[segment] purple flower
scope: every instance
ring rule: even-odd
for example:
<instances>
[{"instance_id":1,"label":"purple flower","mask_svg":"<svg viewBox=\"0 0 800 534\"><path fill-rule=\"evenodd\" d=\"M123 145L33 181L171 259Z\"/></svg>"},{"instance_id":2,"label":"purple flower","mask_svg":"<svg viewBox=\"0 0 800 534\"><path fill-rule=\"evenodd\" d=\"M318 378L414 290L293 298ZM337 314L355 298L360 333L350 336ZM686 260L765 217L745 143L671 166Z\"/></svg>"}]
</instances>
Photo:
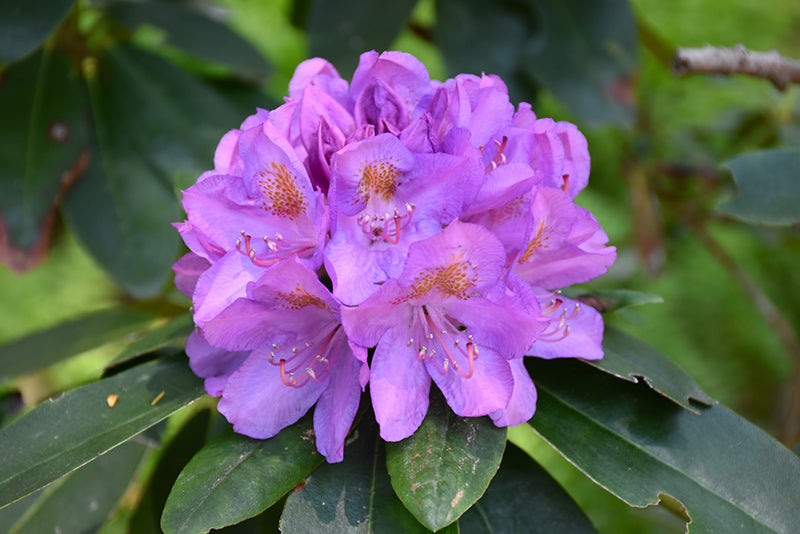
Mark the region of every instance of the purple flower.
<instances>
[{"instance_id":1,"label":"purple flower","mask_svg":"<svg viewBox=\"0 0 800 534\"><path fill-rule=\"evenodd\" d=\"M341 326L338 304L314 273L297 260L288 260L267 269L257 281L248 284L245 297L239 298L203 326L186 347L192 369L205 380L208 394L222 397L217 408L233 425L235 431L256 438L269 438L296 421L315 404L314 423L317 447L330 463L342 461L344 440L355 415L361 391L367 380L366 351L349 343Z\"/></svg>"},{"instance_id":2,"label":"purple flower","mask_svg":"<svg viewBox=\"0 0 800 534\"><path fill-rule=\"evenodd\" d=\"M433 237L410 245L405 267L400 276L388 281L373 295L358 307L342 309L344 328L352 341L366 347L376 346L370 370L370 388L373 405L383 439L394 441L407 437L415 431L427 412L430 381L435 382L456 414L464 416L486 415L506 408L514 387L514 376L509 360L522 356L542 328L531 305L508 289L501 278L506 257L502 244L483 227L455 222Z\"/></svg>"},{"instance_id":3,"label":"purple flower","mask_svg":"<svg viewBox=\"0 0 800 534\"><path fill-rule=\"evenodd\" d=\"M399 275L403 268L408 248L411 243L430 237L459 217L465 194L476 188L477 169L467 160L446 154L414 154L394 135L386 133L347 146L336 154L334 160L334 177L329 195L331 210L338 217L332 222L333 234L326 250L326 265L334 282L334 294L342 301L350 305L360 303L388 279Z\"/></svg>"},{"instance_id":4,"label":"purple flower","mask_svg":"<svg viewBox=\"0 0 800 534\"><path fill-rule=\"evenodd\" d=\"M196 330L186 342L190 363L236 431L259 439L272 436L313 408L318 450L331 462L339 461L362 391L367 385L383 439L397 441L412 434L426 415L431 382L441 390L454 412L462 416L490 416L499 427L527 422L536 409L536 389L523 364L523 356L602 358L603 320L597 312L561 295L560 288L602 275L615 260L615 250L593 216L573 201L588 182L590 163L585 137L572 124L537 117L526 102L514 109L503 81L495 75L460 75L443 82L431 80L424 65L408 53L363 53L350 83L327 61L316 57L298 65L284 104L273 110L259 110L222 138L214 155L214 169L203 173L182 197L188 219L175 225L190 251L174 264L176 286L192 299Z\"/></svg>"},{"instance_id":5,"label":"purple flower","mask_svg":"<svg viewBox=\"0 0 800 534\"><path fill-rule=\"evenodd\" d=\"M199 277L193 296L195 322L200 326L245 293L246 284L260 277L264 269L286 258L299 257L314 269L321 265L323 248L328 226L327 210L322 194L313 188L304 167L291 147L270 123L263 122L241 133L237 139L238 162L235 167L241 175L207 173L201 181L184 191L183 205L187 213L188 225L183 225L185 240L195 254L206 259L212 265Z\"/></svg>"}]
</instances>

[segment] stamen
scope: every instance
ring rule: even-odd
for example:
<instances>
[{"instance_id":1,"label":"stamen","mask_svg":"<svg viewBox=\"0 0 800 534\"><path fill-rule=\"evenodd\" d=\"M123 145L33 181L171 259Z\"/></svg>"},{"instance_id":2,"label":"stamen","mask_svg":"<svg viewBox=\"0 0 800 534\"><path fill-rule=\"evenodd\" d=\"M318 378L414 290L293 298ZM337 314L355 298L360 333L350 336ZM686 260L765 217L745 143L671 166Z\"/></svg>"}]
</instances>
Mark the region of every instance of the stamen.
<instances>
[{"instance_id":1,"label":"stamen","mask_svg":"<svg viewBox=\"0 0 800 534\"><path fill-rule=\"evenodd\" d=\"M326 356L335 351L339 344L345 337L337 335L342 325L337 325L331 331L324 330L312 340L304 343L304 347L300 351L295 347L291 349L289 357L281 357L278 364L279 365L281 381L287 386L297 388L301 387L310 381L320 382L327 377L329 360ZM270 363L275 364L275 353L271 352L269 356ZM324 367L318 370L318 364ZM299 370L299 379L297 374Z\"/></svg>"},{"instance_id":2,"label":"stamen","mask_svg":"<svg viewBox=\"0 0 800 534\"><path fill-rule=\"evenodd\" d=\"M460 333L444 316L438 315L435 319L425 310L425 317L426 323L431 327L433 334L428 334L431 339L435 336L445 352L445 358L442 364L443 370L442 375L451 366L465 378L468 379L472 377L474 373L474 360L476 357L475 347L471 334L468 338L466 345L466 351L462 348L458 342L458 338L453 339L453 334L459 335ZM461 368L455 356L448 346L451 344L463 356L467 358L469 365L469 371L465 373ZM450 343L443 336L448 336ZM442 322L446 328L442 328ZM439 370L438 364L436 367Z\"/></svg>"},{"instance_id":3,"label":"stamen","mask_svg":"<svg viewBox=\"0 0 800 534\"><path fill-rule=\"evenodd\" d=\"M563 183L560 189L564 192L567 192L569 185L569 174L565 174L561 177L563 178Z\"/></svg>"},{"instance_id":4,"label":"stamen","mask_svg":"<svg viewBox=\"0 0 800 534\"><path fill-rule=\"evenodd\" d=\"M284 242L284 238L281 234L277 234L272 239L267 236L263 238L266 249L263 253L259 254L251 244L252 237L243 230L241 232L242 237L237 239L235 243L236 249L243 254L249 257L254 264L263 267L268 267L284 259L294 255L305 255L316 248L316 243L309 240L299 240L295 242Z\"/></svg>"},{"instance_id":5,"label":"stamen","mask_svg":"<svg viewBox=\"0 0 800 534\"><path fill-rule=\"evenodd\" d=\"M551 343L560 341L566 338L569 334L571 330L571 325L567 324L565 328L564 329L563 333L559 338L553 339L542 339L540 336L540 340L542 341Z\"/></svg>"},{"instance_id":6,"label":"stamen","mask_svg":"<svg viewBox=\"0 0 800 534\"><path fill-rule=\"evenodd\" d=\"M570 334L571 326L567 321L577 316L580 310L580 307L576 305L572 313L568 317L568 311L566 310L561 313L558 323L550 330L543 332L538 339L544 342L557 342L563 340Z\"/></svg>"},{"instance_id":7,"label":"stamen","mask_svg":"<svg viewBox=\"0 0 800 534\"><path fill-rule=\"evenodd\" d=\"M373 240L382 239L391 244L395 244L399 243L401 236L401 231L409 225L416 207L413 203L406 203L405 208L407 213L401 214L399 210L395 208L393 213L386 212L382 215L363 213L357 217L357 222L364 233L370 236Z\"/></svg>"},{"instance_id":8,"label":"stamen","mask_svg":"<svg viewBox=\"0 0 800 534\"><path fill-rule=\"evenodd\" d=\"M551 336L555 334L563 328L566 322L566 312L562 312L560 319L558 323L552 331L544 332L539 337L544 337Z\"/></svg>"},{"instance_id":9,"label":"stamen","mask_svg":"<svg viewBox=\"0 0 800 534\"><path fill-rule=\"evenodd\" d=\"M497 148L497 153L493 159L485 169L485 173L487 173L506 163L507 159L504 153L508 140L508 136L503 136L502 141L494 140L495 144Z\"/></svg>"},{"instance_id":10,"label":"stamen","mask_svg":"<svg viewBox=\"0 0 800 534\"><path fill-rule=\"evenodd\" d=\"M563 303L563 300L558 298L548 303L546 308L542 311L542 315L548 315L555 312Z\"/></svg>"}]
</instances>

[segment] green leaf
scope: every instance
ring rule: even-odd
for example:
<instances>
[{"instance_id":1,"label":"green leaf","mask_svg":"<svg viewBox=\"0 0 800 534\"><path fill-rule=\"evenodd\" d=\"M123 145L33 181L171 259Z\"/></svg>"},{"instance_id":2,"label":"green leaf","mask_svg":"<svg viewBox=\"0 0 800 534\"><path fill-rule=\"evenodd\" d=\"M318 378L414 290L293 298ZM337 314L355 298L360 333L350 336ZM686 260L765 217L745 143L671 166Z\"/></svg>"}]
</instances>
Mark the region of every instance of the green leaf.
<instances>
[{"instance_id":1,"label":"green leaf","mask_svg":"<svg viewBox=\"0 0 800 534\"><path fill-rule=\"evenodd\" d=\"M126 308L113 308L93 312L55 326L44 331L40 331L0 346L0 382L43 368L61 360L100 346L142 329L154 319L153 315L142 311Z\"/></svg>"},{"instance_id":2,"label":"green leaf","mask_svg":"<svg viewBox=\"0 0 800 534\"><path fill-rule=\"evenodd\" d=\"M153 55L130 48L111 48L97 65L95 74L88 68L88 81L99 153L91 160L85 176L68 192L63 209L67 221L87 248L121 286L135 297L143 298L156 296L171 276L170 267L179 253L179 236L171 224L182 216L173 187L174 181L182 176L195 178L204 170L211 167L216 144L224 133L241 122L241 118L226 101L197 79Z\"/></svg>"},{"instance_id":3,"label":"green leaf","mask_svg":"<svg viewBox=\"0 0 800 534\"><path fill-rule=\"evenodd\" d=\"M176 47L196 57L231 68L239 75L250 78L261 78L267 75L270 69L265 60L248 42L224 25L212 20L194 5L187 3L157 2L150 3L124 1L113 3L106 8L107 12L130 29L134 30L144 24L150 24L166 31L166 43Z\"/></svg>"},{"instance_id":4,"label":"green leaf","mask_svg":"<svg viewBox=\"0 0 800 534\"><path fill-rule=\"evenodd\" d=\"M606 313L615 311L626 308L664 302L663 298L659 295L640 291L621 289L613 289L595 290L587 291L579 289L565 289L561 291L567 297L578 300L596 309L602 313Z\"/></svg>"},{"instance_id":5,"label":"green leaf","mask_svg":"<svg viewBox=\"0 0 800 534\"><path fill-rule=\"evenodd\" d=\"M107 367L111 368L121 364L126 363L137 357L157 350L175 344L185 345L186 338L195 329L191 314L184 314L170 320L165 324L146 333L123 350Z\"/></svg>"},{"instance_id":6,"label":"green leaf","mask_svg":"<svg viewBox=\"0 0 800 534\"><path fill-rule=\"evenodd\" d=\"M600 485L633 506L645 506L660 500L678 499L691 519L690 532L774 532L785 533L797 531L797 504L800 500L800 459L755 426L720 405L702 409L700 415L685 410L640 384L632 384L595 371L577 361L531 361L529 365L539 393L537 412L529 424L570 461Z\"/></svg>"},{"instance_id":7,"label":"green leaf","mask_svg":"<svg viewBox=\"0 0 800 534\"><path fill-rule=\"evenodd\" d=\"M46 49L10 66L3 71L0 87L0 219L0 259L16 271L24 271L39 262L46 254L55 214L55 206L64 189L77 177L88 156L88 131L85 116L85 96L75 70L61 54Z\"/></svg>"},{"instance_id":8,"label":"green leaf","mask_svg":"<svg viewBox=\"0 0 800 534\"><path fill-rule=\"evenodd\" d=\"M281 520L281 529L285 532L326 533L362 533L383 532L426 533L430 532L411 515L394 493L386 468L384 444L378 435L378 428L373 416L369 416L361 422L348 439L343 462L335 464L323 464L309 476L306 484L298 491L292 492L288 497Z\"/></svg>"},{"instance_id":9,"label":"green leaf","mask_svg":"<svg viewBox=\"0 0 800 534\"><path fill-rule=\"evenodd\" d=\"M427 415L420 427L412 436L401 441L387 444L387 466L395 492L408 509L423 525L435 531L453 522L479 499L497 471L506 444L506 429L495 427L488 417L474 418L457 417L450 409L438 391L434 390Z\"/></svg>"},{"instance_id":10,"label":"green leaf","mask_svg":"<svg viewBox=\"0 0 800 534\"><path fill-rule=\"evenodd\" d=\"M542 32L526 44L522 64L525 74L545 87L574 113L579 120L591 126L610 124L631 125L633 118L632 107L626 95L633 91L631 77L636 61L637 42L636 25L628 0L543 0L535 3Z\"/></svg>"},{"instance_id":11,"label":"green leaf","mask_svg":"<svg viewBox=\"0 0 800 534\"><path fill-rule=\"evenodd\" d=\"M46 401L24 416L0 431L0 446L7 458L14 458L13 462L0 462L0 506L10 503L74 470L153 425L204 394L201 381L189 369L184 358L155 361L62 394L57 398ZM112 409L107 403L107 397L113 394L119 398Z\"/></svg>"},{"instance_id":12,"label":"green leaf","mask_svg":"<svg viewBox=\"0 0 800 534\"><path fill-rule=\"evenodd\" d=\"M387 49L395 38L408 23L412 10L416 4L416 0L401 0L390 2L376 2L369 0L314 0L311 6L306 26L310 42L310 55L323 57L332 62L341 73L351 73L357 65L359 56L362 52L372 49L380 51Z\"/></svg>"},{"instance_id":13,"label":"green leaf","mask_svg":"<svg viewBox=\"0 0 800 534\"><path fill-rule=\"evenodd\" d=\"M297 423L283 430L272 438L265 440L252 439L228 430L205 446L186 466L178 478L168 498L161 521L162 528L168 534L204 533L213 528L218 528L237 523L260 513L279 500L283 495L302 482L323 459L316 450L311 416L306 416Z\"/></svg>"},{"instance_id":14,"label":"green leaf","mask_svg":"<svg viewBox=\"0 0 800 534\"><path fill-rule=\"evenodd\" d=\"M566 492L545 470L518 448L512 445L507 447L499 470L483 497L458 520L461 534L482 534L522 532L533 534L545 534L563 532L573 534L596 533L589 520Z\"/></svg>"},{"instance_id":15,"label":"green leaf","mask_svg":"<svg viewBox=\"0 0 800 534\"><path fill-rule=\"evenodd\" d=\"M211 413L207 408L195 414L179 431L160 452L158 462L144 489L144 494L130 521L129 528L131 532L160 532L160 517L172 486L183 468L205 443L208 437Z\"/></svg>"},{"instance_id":16,"label":"green leaf","mask_svg":"<svg viewBox=\"0 0 800 534\"><path fill-rule=\"evenodd\" d=\"M522 3L505 0L494 1L490 6L483 0L437 0L436 5L436 15L435 40L441 51L450 77L465 72L477 74L484 72L500 75L509 87L512 98L518 93L517 98L530 98L523 88L517 87L525 81L519 78L522 48L519 44L525 42L536 29L534 16Z\"/></svg>"},{"instance_id":17,"label":"green leaf","mask_svg":"<svg viewBox=\"0 0 800 534\"><path fill-rule=\"evenodd\" d=\"M24 402L20 390L12 389L0 393L0 427L17 414L24 406Z\"/></svg>"},{"instance_id":18,"label":"green leaf","mask_svg":"<svg viewBox=\"0 0 800 534\"><path fill-rule=\"evenodd\" d=\"M704 393L696 383L681 369L665 356L645 343L616 329L606 327L603 340L604 356L601 360L586 361L591 365L625 380L636 382L641 379L654 390L694 413L699 413L698 409L690 403L690 399L706 405L715 405L716 401Z\"/></svg>"},{"instance_id":19,"label":"green leaf","mask_svg":"<svg viewBox=\"0 0 800 534\"><path fill-rule=\"evenodd\" d=\"M800 150L796 148L783 148L779 149L763 150L741 155L724 163L731 171L738 188L737 194L721 203L719 208L722 212L750 223L779 226L791 225L800 222Z\"/></svg>"},{"instance_id":20,"label":"green leaf","mask_svg":"<svg viewBox=\"0 0 800 534\"><path fill-rule=\"evenodd\" d=\"M40 45L55 29L67 15L75 0L51 0L40 2L25 0L4 0L0 5L0 63L9 63L23 57Z\"/></svg>"},{"instance_id":21,"label":"green leaf","mask_svg":"<svg viewBox=\"0 0 800 534\"><path fill-rule=\"evenodd\" d=\"M119 446L60 480L55 484L25 499L36 499L24 515L7 532L15 534L38 534L44 532L94 532L104 523L124 494L149 447L142 443L131 440Z\"/></svg>"}]
</instances>

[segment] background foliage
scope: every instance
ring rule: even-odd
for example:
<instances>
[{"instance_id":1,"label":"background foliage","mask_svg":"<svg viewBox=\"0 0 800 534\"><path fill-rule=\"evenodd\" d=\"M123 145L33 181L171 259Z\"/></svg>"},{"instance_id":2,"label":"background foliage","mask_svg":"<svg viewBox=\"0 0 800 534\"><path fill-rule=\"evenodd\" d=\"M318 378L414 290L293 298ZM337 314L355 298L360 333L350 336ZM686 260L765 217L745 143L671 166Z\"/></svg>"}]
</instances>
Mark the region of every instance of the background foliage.
<instances>
[{"instance_id":1,"label":"background foliage","mask_svg":"<svg viewBox=\"0 0 800 534\"><path fill-rule=\"evenodd\" d=\"M800 57L800 6L788 1L522 0L406 0L384 4L361 0L220 0L214 3L62 0L39 3L11 0L0 5L0 253L5 269L0 271L0 443L8 460L0 471L0 531L39 532L59 526L63 532L201 532L246 520L229 531L382 531L386 524L412 531L513 532L535 519L542 532L683 532L688 514L691 531L792 532L797 526L800 461L763 431L792 448L800 441L800 343L800 269L800 123L797 88L779 93L767 81L735 77L672 77L670 63L675 46L738 45ZM364 49L406 50L420 57L436 79L464 72L500 74L508 83L513 101L531 101L538 115L575 122L587 136L593 159L591 185L577 200L595 213L620 253L609 275L575 292L607 312L606 357L596 369L580 362L535 362L530 368L540 392L538 412L530 424L506 432L480 420L460 420L436 403L425 425L448 429L438 440L417 436L384 447L366 413L351 437L343 465L322 465L306 437L307 419L264 443L231 434L185 364L181 343L191 328L185 299L171 287L170 265L182 251L171 223L182 218L177 194L209 166L217 140L257 107L270 108L280 101L295 66L310 55L324 55L347 79ZM409 468L409 457L446 450L488 468L469 478L446 462ZM453 488L434 486L420 503L409 480L447 480ZM469 431L481 436L473 451L462 446ZM459 507L449 505L461 488L469 488Z\"/></svg>"}]
</instances>

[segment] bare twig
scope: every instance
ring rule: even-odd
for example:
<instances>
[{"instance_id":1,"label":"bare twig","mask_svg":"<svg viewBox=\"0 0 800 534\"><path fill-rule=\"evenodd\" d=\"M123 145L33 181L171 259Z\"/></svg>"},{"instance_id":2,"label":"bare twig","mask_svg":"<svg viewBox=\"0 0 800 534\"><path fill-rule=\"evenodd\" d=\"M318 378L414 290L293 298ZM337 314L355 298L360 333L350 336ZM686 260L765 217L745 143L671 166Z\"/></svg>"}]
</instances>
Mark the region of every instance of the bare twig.
<instances>
[{"instance_id":1,"label":"bare twig","mask_svg":"<svg viewBox=\"0 0 800 534\"><path fill-rule=\"evenodd\" d=\"M776 51L764 52L752 52L740 44L733 48L720 48L709 46L701 48L678 48L673 58L673 73L677 76L694 73L743 74L768 79L778 90L783 91L791 84L800 82L800 61L795 60L784 57Z\"/></svg>"}]
</instances>

